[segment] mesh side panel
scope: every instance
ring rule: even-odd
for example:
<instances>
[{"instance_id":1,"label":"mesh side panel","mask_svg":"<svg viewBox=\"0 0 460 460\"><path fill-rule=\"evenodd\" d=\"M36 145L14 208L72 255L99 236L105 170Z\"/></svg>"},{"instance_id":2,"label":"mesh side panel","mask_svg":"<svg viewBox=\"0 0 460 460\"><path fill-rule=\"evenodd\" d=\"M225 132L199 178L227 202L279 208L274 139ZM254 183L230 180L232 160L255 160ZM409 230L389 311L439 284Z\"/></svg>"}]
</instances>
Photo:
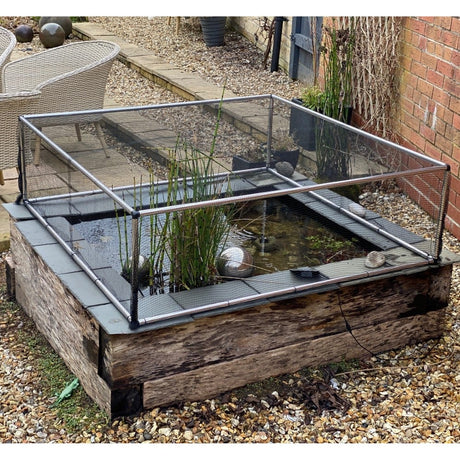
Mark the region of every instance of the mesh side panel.
<instances>
[{"instance_id":1,"label":"mesh side panel","mask_svg":"<svg viewBox=\"0 0 460 460\"><path fill-rule=\"evenodd\" d=\"M287 101L267 97L232 101L176 104L139 109L55 115L50 123L36 119L44 135L38 157L32 135L22 168L28 202L83 261L121 304L131 311L133 278L139 281L136 304L140 321L176 318L186 321L213 310L241 308L249 303L312 288L319 289L344 273L351 277L372 276L372 270L364 263L369 252L378 251L388 255L382 269L404 266L405 260L422 264L438 255L447 187L446 168L428 158L339 123L310 113ZM139 262L132 275L133 250ZM241 252L225 251L237 247Z\"/></svg>"}]
</instances>

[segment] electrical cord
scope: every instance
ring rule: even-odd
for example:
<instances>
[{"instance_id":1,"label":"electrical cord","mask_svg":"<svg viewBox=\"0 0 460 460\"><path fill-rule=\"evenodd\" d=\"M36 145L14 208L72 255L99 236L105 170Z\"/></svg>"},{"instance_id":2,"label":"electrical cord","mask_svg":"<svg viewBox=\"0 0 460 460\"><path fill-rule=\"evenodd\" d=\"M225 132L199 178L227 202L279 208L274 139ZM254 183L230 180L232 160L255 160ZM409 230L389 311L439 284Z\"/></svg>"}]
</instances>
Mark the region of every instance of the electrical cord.
<instances>
[{"instance_id":1,"label":"electrical cord","mask_svg":"<svg viewBox=\"0 0 460 460\"><path fill-rule=\"evenodd\" d=\"M377 355L362 344L358 340L354 334L350 325L343 311L341 298L339 292L337 292L337 296L342 317L343 317L345 324L347 330L350 334L359 347L363 349L380 362L383 363L388 363L389 361L382 358ZM406 366L388 366L384 367L376 367L372 368L360 369L338 373L337 375L343 375L360 372L373 371L392 368L396 367L401 368L408 367ZM422 356L417 357L411 356L405 358L403 357L397 359L401 361L419 359L423 360L428 357L435 347L436 347L437 343L433 343L429 348ZM449 359L454 353L453 350L448 356L443 359L438 363L434 363L435 365L443 362Z\"/></svg>"},{"instance_id":2,"label":"electrical cord","mask_svg":"<svg viewBox=\"0 0 460 460\"><path fill-rule=\"evenodd\" d=\"M344 313L343 311L341 298L339 292L337 292L337 296L340 310L345 323L346 328L354 340L357 344L359 346L367 352L373 357L378 357L373 352L360 343L354 334L350 325L346 318Z\"/></svg>"}]
</instances>

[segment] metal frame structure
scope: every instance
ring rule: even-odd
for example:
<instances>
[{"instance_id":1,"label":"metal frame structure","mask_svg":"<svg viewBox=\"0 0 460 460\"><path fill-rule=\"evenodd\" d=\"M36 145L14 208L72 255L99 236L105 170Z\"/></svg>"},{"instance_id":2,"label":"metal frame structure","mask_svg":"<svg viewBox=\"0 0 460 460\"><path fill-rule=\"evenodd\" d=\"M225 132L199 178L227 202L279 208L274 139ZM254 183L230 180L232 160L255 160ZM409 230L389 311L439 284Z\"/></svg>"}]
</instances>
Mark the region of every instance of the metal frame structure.
<instances>
[{"instance_id":1,"label":"metal frame structure","mask_svg":"<svg viewBox=\"0 0 460 460\"><path fill-rule=\"evenodd\" d=\"M376 232L381 234L417 255L423 257L423 261L409 263L403 266L382 267L373 271L376 276L399 271L403 268L411 268L436 263L441 252L443 224L446 213L449 189L449 166L446 164L329 118L274 95L262 95L248 97L135 107L68 113L31 115L19 117L21 125L21 197L26 207L41 223L101 290L126 319L133 330L140 326L173 318L286 295L298 293L330 284L352 281L370 276L364 273L317 281L222 302L211 303L183 311L164 314L149 318L138 318L138 294L139 290L137 269L139 256L138 235L140 222L143 217L188 209L223 205L232 203L245 202L307 192L319 200ZM34 125L34 119L46 117L64 117L77 119L81 116L97 113L102 115L113 112L130 112L138 110L153 110L157 108L208 105L217 105L223 102L239 102L259 100L270 98L267 133L267 164L264 168L241 171L237 173L265 171L283 179L289 188L247 194L191 203L136 210L114 192L129 188L129 186L110 189L49 138L38 128ZM314 114L319 118L344 127L349 130L429 163L429 167L405 171L396 171L373 176L359 177L336 182L330 182L313 185L303 185L293 180L280 175L276 170L270 167L270 158L274 101ZM33 206L38 203L59 198L91 196L95 194L104 194L119 205L132 219L131 253L133 258L132 263L130 312L125 308L74 250L70 248ZM424 251L380 228L320 195L316 191L334 187L367 183L379 180L400 178L425 173L442 171L444 175L434 249L433 254ZM25 129L29 129L42 139L58 156L80 172L96 186L95 190L52 196L29 198L26 166Z\"/></svg>"}]
</instances>

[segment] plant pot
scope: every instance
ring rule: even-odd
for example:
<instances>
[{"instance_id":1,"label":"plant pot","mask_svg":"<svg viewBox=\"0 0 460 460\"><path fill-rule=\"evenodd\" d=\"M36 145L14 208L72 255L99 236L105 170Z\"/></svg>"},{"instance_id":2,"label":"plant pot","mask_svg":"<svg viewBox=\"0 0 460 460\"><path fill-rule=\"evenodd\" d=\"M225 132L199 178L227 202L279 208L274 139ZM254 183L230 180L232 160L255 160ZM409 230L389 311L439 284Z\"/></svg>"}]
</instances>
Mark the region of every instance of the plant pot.
<instances>
[{"instance_id":1,"label":"plant pot","mask_svg":"<svg viewBox=\"0 0 460 460\"><path fill-rule=\"evenodd\" d=\"M316 117L315 116L298 109L291 107L290 124L289 131L296 143L305 149L311 151L315 150L316 145L315 134ZM291 101L302 106L303 104L301 99L295 98Z\"/></svg>"},{"instance_id":2,"label":"plant pot","mask_svg":"<svg viewBox=\"0 0 460 460\"><path fill-rule=\"evenodd\" d=\"M275 164L278 162L284 161L288 162L292 165L294 169L296 168L300 152L298 148L294 150L277 150L273 152L273 163Z\"/></svg>"},{"instance_id":3,"label":"plant pot","mask_svg":"<svg viewBox=\"0 0 460 460\"><path fill-rule=\"evenodd\" d=\"M226 21L226 17L201 17L200 22L203 34L204 41L208 47L219 46L224 45L224 40Z\"/></svg>"},{"instance_id":4,"label":"plant pot","mask_svg":"<svg viewBox=\"0 0 460 460\"><path fill-rule=\"evenodd\" d=\"M281 150L273 152L272 159L269 166L273 168L277 162L283 161L287 161L292 165L294 169L296 168L299 156L299 149L294 150ZM265 167L267 162L263 160L259 161L251 161L237 155L234 155L232 161L232 171L235 171L248 169Z\"/></svg>"}]
</instances>

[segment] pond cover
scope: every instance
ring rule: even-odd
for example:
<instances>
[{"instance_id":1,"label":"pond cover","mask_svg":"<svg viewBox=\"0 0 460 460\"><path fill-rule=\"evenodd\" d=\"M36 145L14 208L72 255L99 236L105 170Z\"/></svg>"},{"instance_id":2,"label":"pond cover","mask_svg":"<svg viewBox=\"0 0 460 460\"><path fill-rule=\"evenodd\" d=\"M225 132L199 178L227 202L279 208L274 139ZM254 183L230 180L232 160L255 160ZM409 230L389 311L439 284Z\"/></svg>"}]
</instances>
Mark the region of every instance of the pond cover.
<instances>
[{"instance_id":1,"label":"pond cover","mask_svg":"<svg viewBox=\"0 0 460 460\"><path fill-rule=\"evenodd\" d=\"M252 255L254 265L253 276L308 266L314 266L367 255L366 250L355 237L345 235L324 220L316 216L300 203L287 197L279 199L275 198L249 202L241 206L231 222L231 231L227 241L222 243L222 250L234 246L242 247ZM120 227L124 227L121 234L131 235L131 220L113 216L100 219L82 220L72 225L91 246L94 251L103 256L109 265L121 274L123 265L120 253L121 248L120 241ZM141 225L141 255L145 258L149 257L148 250L142 250L149 247L150 229L150 219L144 218ZM145 296L150 288L144 286L141 290ZM169 271L169 262L166 261L165 271Z\"/></svg>"}]
</instances>

